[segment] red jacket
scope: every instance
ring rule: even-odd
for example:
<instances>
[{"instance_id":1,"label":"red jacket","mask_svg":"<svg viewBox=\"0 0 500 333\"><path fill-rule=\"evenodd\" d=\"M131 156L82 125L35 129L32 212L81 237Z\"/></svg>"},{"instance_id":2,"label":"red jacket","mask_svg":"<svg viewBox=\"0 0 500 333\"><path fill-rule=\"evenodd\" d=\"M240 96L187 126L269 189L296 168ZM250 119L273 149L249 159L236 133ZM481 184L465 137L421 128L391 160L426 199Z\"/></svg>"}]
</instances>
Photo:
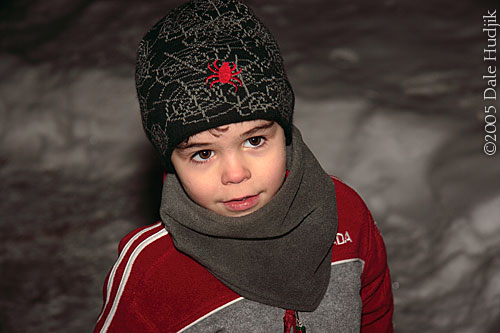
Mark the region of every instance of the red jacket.
<instances>
[{"instance_id":1,"label":"red jacket","mask_svg":"<svg viewBox=\"0 0 500 333\"><path fill-rule=\"evenodd\" d=\"M176 250L168 233L160 223L135 230L123 238L119 246L119 257L106 279L104 286L104 304L94 332L205 332L221 330L232 332L245 332L253 330L270 332L283 331L283 318L285 310L268 306L245 299L228 288L192 259ZM332 253L332 272L329 287L318 309L310 313L300 313L300 318L310 332L325 331L352 331L361 328L361 332L392 332L393 299L384 243L368 209L360 197L348 186L335 177L331 177L335 184L338 215L338 230ZM300 275L300 266L297 271Z\"/></svg>"}]
</instances>

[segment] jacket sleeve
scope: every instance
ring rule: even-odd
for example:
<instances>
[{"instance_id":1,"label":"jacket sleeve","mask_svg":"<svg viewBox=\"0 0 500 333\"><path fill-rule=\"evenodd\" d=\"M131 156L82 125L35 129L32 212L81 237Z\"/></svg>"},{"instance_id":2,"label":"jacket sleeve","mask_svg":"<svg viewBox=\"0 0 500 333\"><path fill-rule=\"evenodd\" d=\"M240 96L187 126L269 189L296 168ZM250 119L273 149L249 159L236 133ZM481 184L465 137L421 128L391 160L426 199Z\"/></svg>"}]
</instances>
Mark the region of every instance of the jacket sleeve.
<instances>
[{"instance_id":1,"label":"jacket sleeve","mask_svg":"<svg viewBox=\"0 0 500 333\"><path fill-rule=\"evenodd\" d=\"M370 333L393 332L393 325L392 321L393 309L393 297L391 287L391 281L389 269L387 262L386 251L384 243L379 231L368 209L366 209L367 221L367 225L364 234L366 246L363 246L365 264L361 284L362 312L361 333Z\"/></svg>"},{"instance_id":2,"label":"jacket sleeve","mask_svg":"<svg viewBox=\"0 0 500 333\"><path fill-rule=\"evenodd\" d=\"M335 176L330 176L335 184L339 228L338 232L343 233L349 231L349 242L345 242L341 247L337 247L334 253L336 260L342 259L357 258L361 259L364 263L360 281L361 285L360 295L362 304L361 333L380 333L393 332L392 316L393 312L393 299L391 287L391 281L384 242L368 208L360 196L350 187Z\"/></svg>"}]
</instances>

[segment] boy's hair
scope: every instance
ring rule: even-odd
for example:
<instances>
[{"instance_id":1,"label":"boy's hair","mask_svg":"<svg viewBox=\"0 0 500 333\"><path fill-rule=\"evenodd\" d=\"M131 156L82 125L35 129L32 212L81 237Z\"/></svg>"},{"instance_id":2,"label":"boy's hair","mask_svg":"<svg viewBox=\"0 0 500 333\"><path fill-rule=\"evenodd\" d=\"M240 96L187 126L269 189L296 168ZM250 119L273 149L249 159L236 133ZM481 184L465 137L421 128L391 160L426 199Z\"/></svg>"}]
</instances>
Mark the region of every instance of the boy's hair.
<instances>
[{"instance_id":1,"label":"boy's hair","mask_svg":"<svg viewBox=\"0 0 500 333\"><path fill-rule=\"evenodd\" d=\"M219 137L221 136L217 133L222 133L226 132L229 128L228 127L224 127L224 125L223 125L209 129L208 130L211 135L215 137ZM175 148L180 149L185 149L186 145L188 144L190 139L193 136L189 136L178 144Z\"/></svg>"},{"instance_id":2,"label":"boy's hair","mask_svg":"<svg viewBox=\"0 0 500 333\"><path fill-rule=\"evenodd\" d=\"M283 67L283 61L273 36L247 6L236 0L192 0L173 10L150 29L139 44L136 69L136 85L144 128L147 136L161 155L168 172L174 172L170 159L173 149L185 139L196 133L230 123L259 119L273 120L283 127L289 145L291 141L294 95Z\"/></svg>"}]
</instances>

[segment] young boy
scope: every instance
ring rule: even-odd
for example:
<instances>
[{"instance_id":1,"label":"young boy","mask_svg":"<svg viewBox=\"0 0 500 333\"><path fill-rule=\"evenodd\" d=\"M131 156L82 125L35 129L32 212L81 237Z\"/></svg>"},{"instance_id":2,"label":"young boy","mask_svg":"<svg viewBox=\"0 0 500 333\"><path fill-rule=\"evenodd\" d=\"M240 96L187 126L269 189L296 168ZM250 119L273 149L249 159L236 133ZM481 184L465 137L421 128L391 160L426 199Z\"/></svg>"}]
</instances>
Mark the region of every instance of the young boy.
<instances>
[{"instance_id":1,"label":"young boy","mask_svg":"<svg viewBox=\"0 0 500 333\"><path fill-rule=\"evenodd\" d=\"M327 175L303 141L299 131L292 123L294 96L286 75L278 48L271 34L246 6L236 0L194 0L174 9L145 35L139 47L136 76L137 89L145 132L162 157L167 171L160 211L162 222L133 231L120 242L118 259L105 281L103 308L94 332L291 332L339 332L392 332L393 301L384 243L363 201L353 190L336 178Z\"/></svg>"}]
</instances>

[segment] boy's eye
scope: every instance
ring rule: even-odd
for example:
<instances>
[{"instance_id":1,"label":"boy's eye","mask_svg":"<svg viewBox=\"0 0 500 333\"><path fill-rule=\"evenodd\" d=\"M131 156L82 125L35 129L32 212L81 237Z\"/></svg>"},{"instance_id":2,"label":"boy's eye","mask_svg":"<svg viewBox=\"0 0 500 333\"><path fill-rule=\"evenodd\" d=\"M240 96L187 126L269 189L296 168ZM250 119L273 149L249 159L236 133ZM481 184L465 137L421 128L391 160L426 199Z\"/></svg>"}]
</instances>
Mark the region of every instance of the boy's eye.
<instances>
[{"instance_id":1,"label":"boy's eye","mask_svg":"<svg viewBox=\"0 0 500 333\"><path fill-rule=\"evenodd\" d=\"M262 145L264 138L261 136L256 136L258 137L254 137L247 139L245 143L248 142L252 147L256 147Z\"/></svg>"},{"instance_id":2,"label":"boy's eye","mask_svg":"<svg viewBox=\"0 0 500 333\"><path fill-rule=\"evenodd\" d=\"M192 159L199 162L203 162L207 160L213 156L213 151L211 150L202 150L193 155Z\"/></svg>"}]
</instances>

